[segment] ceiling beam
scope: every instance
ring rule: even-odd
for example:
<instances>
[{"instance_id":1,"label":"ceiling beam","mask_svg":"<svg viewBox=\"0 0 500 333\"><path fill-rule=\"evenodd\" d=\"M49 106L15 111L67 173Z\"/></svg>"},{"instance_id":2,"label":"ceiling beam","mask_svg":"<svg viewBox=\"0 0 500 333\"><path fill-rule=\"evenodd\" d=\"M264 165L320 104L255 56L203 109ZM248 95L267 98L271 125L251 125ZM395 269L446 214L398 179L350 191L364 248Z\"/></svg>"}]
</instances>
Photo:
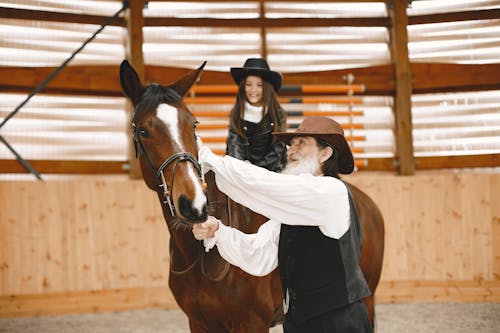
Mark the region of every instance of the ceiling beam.
<instances>
[{"instance_id":1,"label":"ceiling beam","mask_svg":"<svg viewBox=\"0 0 500 333\"><path fill-rule=\"evenodd\" d=\"M457 12L441 13L437 14L419 15L408 16L408 24L411 25L423 24L438 23L453 22L475 20L479 20L500 19L500 9L489 9L485 10L480 10Z\"/></svg>"},{"instance_id":2,"label":"ceiling beam","mask_svg":"<svg viewBox=\"0 0 500 333\"><path fill-rule=\"evenodd\" d=\"M224 27L259 27L263 24L267 27L301 27L354 26L382 26L389 27L391 23L389 18L384 17L360 18L304 18L282 19L261 18L253 19L225 19L191 18L153 17L146 17L144 26L183 26ZM99 25L106 20L107 16L66 13L4 7L0 7L0 18L12 19L35 20L53 22L88 24L94 24ZM500 9L489 9L483 10L419 15L408 16L408 25L464 21L471 20L477 20L500 19ZM110 25L126 27L126 23L124 18L118 18ZM342 2L361 2L343 0ZM364 1L367 2L385 2L383 1ZM312 1L298 1L308 3ZM318 1L321 2L332 2L330 1Z\"/></svg>"},{"instance_id":3,"label":"ceiling beam","mask_svg":"<svg viewBox=\"0 0 500 333\"><path fill-rule=\"evenodd\" d=\"M317 0L313 1L309 0L294 0L292 2L305 3L317 2L324 3L340 2L371 3L384 3L389 0ZM213 3L228 2L232 3L245 2L243 3L253 2L250 0L205 0L202 2ZM293 0L271 0L267 1L265 0L260 0L265 3L268 2L284 2L288 3ZM176 2L200 2L200 0L173 0ZM165 0L148 0L148 2L165 2ZM254 0L254 2L260 1L258 0ZM113 0L116 1L123 1L121 0Z\"/></svg>"},{"instance_id":4,"label":"ceiling beam","mask_svg":"<svg viewBox=\"0 0 500 333\"><path fill-rule=\"evenodd\" d=\"M233 28L252 27L316 27L346 26L363 27L388 27L391 21L386 17L338 18L269 18L261 17L253 19L229 19L203 18L153 17L144 17L144 26L168 26L191 27L229 27ZM105 16L52 12L46 11L0 7L0 18L13 19L36 20L41 21L100 25L108 18ZM125 18L118 18L110 25L126 27L126 23ZM131 1L131 6L133 5L135 1Z\"/></svg>"},{"instance_id":5,"label":"ceiling beam","mask_svg":"<svg viewBox=\"0 0 500 333\"><path fill-rule=\"evenodd\" d=\"M153 26L160 27L166 27L170 26L179 27L218 27L259 28L263 26L267 28L308 27L331 27L338 26L365 27L388 27L390 24L390 20L384 17L348 18L344 17L340 18L268 18L264 17L244 19L229 19L207 18L188 18L166 17L146 17L144 25L149 27Z\"/></svg>"},{"instance_id":6,"label":"ceiling beam","mask_svg":"<svg viewBox=\"0 0 500 333\"><path fill-rule=\"evenodd\" d=\"M91 24L100 25L109 18L105 16L78 14L55 12L35 10L0 7L0 18L7 19L14 19L31 20L51 22L86 24ZM125 19L119 17L109 24L113 26L125 26Z\"/></svg>"}]
</instances>

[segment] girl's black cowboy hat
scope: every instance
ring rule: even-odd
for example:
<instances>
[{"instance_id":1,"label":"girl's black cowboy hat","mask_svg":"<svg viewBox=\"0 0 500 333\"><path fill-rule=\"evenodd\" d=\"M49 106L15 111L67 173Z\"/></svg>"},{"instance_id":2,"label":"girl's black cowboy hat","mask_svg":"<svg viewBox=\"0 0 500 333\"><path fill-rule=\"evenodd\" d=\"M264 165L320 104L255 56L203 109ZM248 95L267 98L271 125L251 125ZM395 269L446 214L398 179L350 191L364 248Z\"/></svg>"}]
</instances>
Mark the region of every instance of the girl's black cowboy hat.
<instances>
[{"instance_id":1,"label":"girl's black cowboy hat","mask_svg":"<svg viewBox=\"0 0 500 333\"><path fill-rule=\"evenodd\" d=\"M244 63L243 67L234 67L230 68L231 74L234 81L238 86L243 79L244 79L249 75L255 75L260 77L273 85L275 91L277 91L281 88L282 82L282 74L278 72L271 71L269 66L266 60L262 58L249 58Z\"/></svg>"},{"instance_id":2,"label":"girl's black cowboy hat","mask_svg":"<svg viewBox=\"0 0 500 333\"><path fill-rule=\"evenodd\" d=\"M354 161L351 149L345 138L343 129L339 123L328 117L314 116L305 117L295 132L273 132L272 134L289 145L291 140L295 137L300 136L310 136L323 141L335 148L338 155L338 160L339 172L343 174L350 174L354 169Z\"/></svg>"}]
</instances>

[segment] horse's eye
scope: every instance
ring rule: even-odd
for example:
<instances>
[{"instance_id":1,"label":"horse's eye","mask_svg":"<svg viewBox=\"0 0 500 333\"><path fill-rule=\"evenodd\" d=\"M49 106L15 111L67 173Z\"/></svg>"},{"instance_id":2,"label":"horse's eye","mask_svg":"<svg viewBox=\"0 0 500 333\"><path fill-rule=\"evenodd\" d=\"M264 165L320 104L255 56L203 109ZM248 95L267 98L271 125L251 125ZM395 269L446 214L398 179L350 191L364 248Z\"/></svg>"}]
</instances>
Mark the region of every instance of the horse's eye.
<instances>
[{"instance_id":1,"label":"horse's eye","mask_svg":"<svg viewBox=\"0 0 500 333\"><path fill-rule=\"evenodd\" d=\"M149 137L149 133L146 129L140 128L138 131L139 135L142 137Z\"/></svg>"}]
</instances>

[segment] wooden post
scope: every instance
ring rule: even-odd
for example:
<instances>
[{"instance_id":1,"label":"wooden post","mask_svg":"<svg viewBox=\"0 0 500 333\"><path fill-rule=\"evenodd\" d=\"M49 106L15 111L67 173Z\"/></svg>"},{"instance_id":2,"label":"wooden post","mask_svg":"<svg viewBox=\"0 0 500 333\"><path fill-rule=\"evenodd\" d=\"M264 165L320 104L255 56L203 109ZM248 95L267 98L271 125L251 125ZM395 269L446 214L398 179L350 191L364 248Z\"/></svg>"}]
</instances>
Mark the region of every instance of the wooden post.
<instances>
[{"instance_id":1,"label":"wooden post","mask_svg":"<svg viewBox=\"0 0 500 333\"><path fill-rule=\"evenodd\" d=\"M412 81L410 63L408 53L408 38L407 33L408 17L406 12L407 6L407 1L403 0L392 0L388 5L388 11L392 21L392 25L390 29L390 44L392 61L395 71L396 86L394 100L395 132L396 147L395 162L400 175L411 175L415 173L415 161L413 153L412 119L411 110Z\"/></svg>"},{"instance_id":2,"label":"wooden post","mask_svg":"<svg viewBox=\"0 0 500 333\"><path fill-rule=\"evenodd\" d=\"M143 10L144 6L144 0L133 0L129 2L129 8L125 14L125 18L127 25L127 32L125 42L126 58L135 69L141 79L144 80L145 74L143 52L142 48L143 42L143 33L142 29L144 24ZM142 178L139 162L135 155L135 150L133 146L133 140L131 130L127 132L129 140L128 159L130 167L129 176L132 179L137 179ZM127 100L128 124L130 124L130 120L133 112L133 105Z\"/></svg>"},{"instance_id":3,"label":"wooden post","mask_svg":"<svg viewBox=\"0 0 500 333\"><path fill-rule=\"evenodd\" d=\"M268 51L267 50L267 34L265 25L264 21L266 17L265 16L265 4L263 0L261 0L260 3L260 19L259 17L260 25L261 45L261 57L267 60Z\"/></svg>"}]
</instances>

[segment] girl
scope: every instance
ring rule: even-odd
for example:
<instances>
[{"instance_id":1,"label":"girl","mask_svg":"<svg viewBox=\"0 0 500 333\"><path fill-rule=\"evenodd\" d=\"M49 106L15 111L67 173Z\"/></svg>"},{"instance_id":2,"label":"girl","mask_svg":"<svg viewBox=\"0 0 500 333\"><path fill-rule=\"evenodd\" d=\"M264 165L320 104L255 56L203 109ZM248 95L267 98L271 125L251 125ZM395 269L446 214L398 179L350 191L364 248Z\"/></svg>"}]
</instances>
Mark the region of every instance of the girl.
<instances>
[{"instance_id":1,"label":"girl","mask_svg":"<svg viewBox=\"0 0 500 333\"><path fill-rule=\"evenodd\" d=\"M270 70L267 60L260 58L249 58L245 62L243 67L231 68L231 74L234 81L239 87L235 104L230 113L229 131L226 143L226 154L279 173L286 165L286 145L281 141L273 139L272 132L284 132L286 128L286 113L278 102L277 93L282 83L282 74Z\"/></svg>"}]
</instances>

